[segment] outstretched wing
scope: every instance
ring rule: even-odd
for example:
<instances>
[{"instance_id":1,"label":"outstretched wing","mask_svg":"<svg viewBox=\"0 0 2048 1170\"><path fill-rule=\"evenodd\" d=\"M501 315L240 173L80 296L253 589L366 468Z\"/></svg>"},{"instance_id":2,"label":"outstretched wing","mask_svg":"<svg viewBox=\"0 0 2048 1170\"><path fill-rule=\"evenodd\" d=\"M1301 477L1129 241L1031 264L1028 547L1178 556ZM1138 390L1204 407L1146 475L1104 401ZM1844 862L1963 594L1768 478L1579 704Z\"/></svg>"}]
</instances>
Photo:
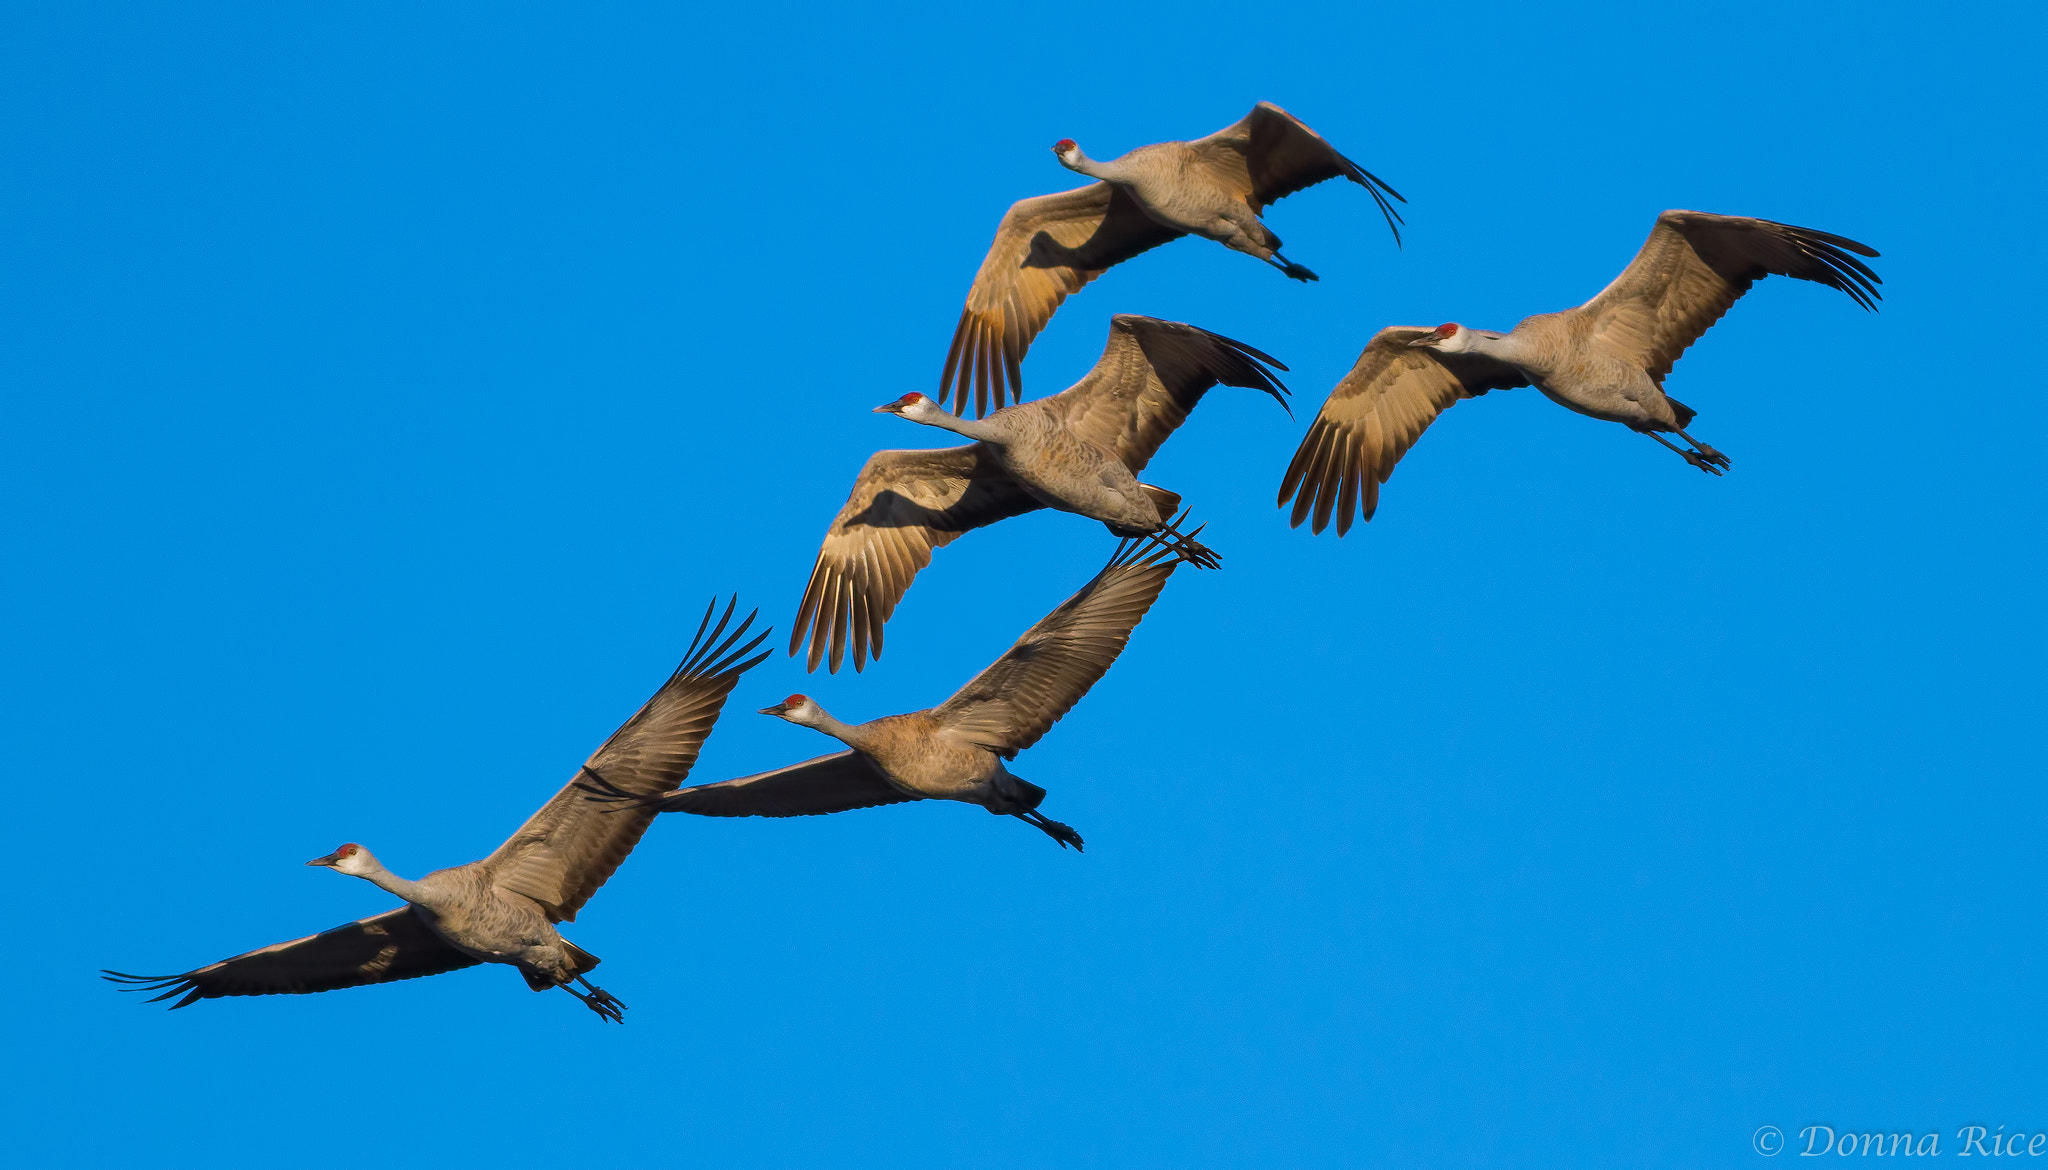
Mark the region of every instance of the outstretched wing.
<instances>
[{"instance_id":1,"label":"outstretched wing","mask_svg":"<svg viewBox=\"0 0 2048 1170\"><path fill-rule=\"evenodd\" d=\"M659 812L682 812L719 817L783 817L827 814L921 799L892 786L867 755L849 749L759 774L687 788L645 800Z\"/></svg>"},{"instance_id":2,"label":"outstretched wing","mask_svg":"<svg viewBox=\"0 0 2048 1170\"><path fill-rule=\"evenodd\" d=\"M1173 551L1146 539L1122 541L1109 563L1087 585L1026 632L1004 655L931 713L940 726L1007 757L1030 747L1107 672L1165 585L1180 559Z\"/></svg>"},{"instance_id":3,"label":"outstretched wing","mask_svg":"<svg viewBox=\"0 0 2048 1170\"><path fill-rule=\"evenodd\" d=\"M1065 298L1114 265L1184 234L1147 216L1124 190L1102 181L1077 189L1023 200L1008 209L968 294L941 377L939 401L953 398L953 412L966 415L971 387L976 416L1022 398L1021 362L1030 345Z\"/></svg>"},{"instance_id":4,"label":"outstretched wing","mask_svg":"<svg viewBox=\"0 0 2048 1170\"><path fill-rule=\"evenodd\" d=\"M766 636L766 630L740 646L755 615L751 614L727 635L726 630L736 608L736 598L712 628L713 602L685 658L665 684L589 758L573 779L481 864L497 887L531 898L542 906L552 921L573 921L578 910L611 876L641 838L655 813L644 810L610 813L586 800L577 780L593 774L624 791L642 795L673 791L687 777L727 698L743 673L769 656L766 652L747 658Z\"/></svg>"},{"instance_id":5,"label":"outstretched wing","mask_svg":"<svg viewBox=\"0 0 2048 1170\"><path fill-rule=\"evenodd\" d=\"M1366 188L1378 205L1398 245L1402 219L1389 200L1406 201L1386 183L1339 152L1317 133L1276 105L1262 101L1240 122L1192 143L1214 175L1230 189L1240 194L1256 213L1281 198L1327 179L1344 177Z\"/></svg>"},{"instance_id":6,"label":"outstretched wing","mask_svg":"<svg viewBox=\"0 0 2048 1170\"><path fill-rule=\"evenodd\" d=\"M1041 507L978 443L955 448L879 451L869 459L858 476L847 501L827 531L794 623L788 653L795 655L808 634L811 642L806 669L814 671L829 652L831 672L839 670L850 638L856 672L882 652L883 627L918 572L930 562L932 550L950 543L964 532Z\"/></svg>"},{"instance_id":7,"label":"outstretched wing","mask_svg":"<svg viewBox=\"0 0 2048 1170\"><path fill-rule=\"evenodd\" d=\"M1058 410L1074 434L1118 455L1133 473L1139 472L1212 386L1219 384L1265 390L1287 410L1286 389L1266 367L1287 370L1277 359L1236 341L1190 325L1134 315L1114 315L1105 350L1093 369L1076 385L1043 401L1048 410Z\"/></svg>"},{"instance_id":8,"label":"outstretched wing","mask_svg":"<svg viewBox=\"0 0 2048 1170\"><path fill-rule=\"evenodd\" d=\"M1323 405L1285 473L1278 497L1281 507L1294 497L1291 525L1297 527L1313 512L1313 532L1322 533L1334 511L1339 537L1349 531L1355 511L1370 521L1376 509L1380 485L1390 476L1394 466L1437 416L1461 399L1529 384L1520 371L1507 363L1469 353L1444 353L1408 344L1432 330L1412 327L1389 327L1377 333Z\"/></svg>"},{"instance_id":9,"label":"outstretched wing","mask_svg":"<svg viewBox=\"0 0 2048 1170\"><path fill-rule=\"evenodd\" d=\"M180 975L142 976L106 971L104 977L131 990L158 992L148 1002L183 996L172 1008L181 1008L205 998L275 994L304 994L432 975L476 965L480 960L454 948L424 923L409 905L309 936L255 950Z\"/></svg>"},{"instance_id":10,"label":"outstretched wing","mask_svg":"<svg viewBox=\"0 0 2048 1170\"><path fill-rule=\"evenodd\" d=\"M1831 234L1761 219L1671 209L1661 214L1637 257L1603 292L1573 312L1594 319L1593 338L1636 358L1660 382L1687 348L1710 328L1756 281L1768 275L1790 276L1840 289L1867 310L1875 310L1881 279L1852 253L1875 258L1879 253L1864 244Z\"/></svg>"}]
</instances>

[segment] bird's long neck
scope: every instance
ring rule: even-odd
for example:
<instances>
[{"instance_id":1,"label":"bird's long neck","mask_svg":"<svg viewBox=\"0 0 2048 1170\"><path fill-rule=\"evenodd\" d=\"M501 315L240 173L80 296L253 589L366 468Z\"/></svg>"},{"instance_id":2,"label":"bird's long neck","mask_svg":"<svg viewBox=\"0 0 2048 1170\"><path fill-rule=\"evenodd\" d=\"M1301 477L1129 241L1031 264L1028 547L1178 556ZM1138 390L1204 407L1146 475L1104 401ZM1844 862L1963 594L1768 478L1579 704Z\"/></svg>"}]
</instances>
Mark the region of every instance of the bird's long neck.
<instances>
[{"instance_id":1,"label":"bird's long neck","mask_svg":"<svg viewBox=\"0 0 2048 1170\"><path fill-rule=\"evenodd\" d=\"M373 858L365 872L351 875L360 877L397 896L412 904L423 906L431 910L436 908L436 900L432 892L422 883L403 878L390 871Z\"/></svg>"},{"instance_id":2,"label":"bird's long neck","mask_svg":"<svg viewBox=\"0 0 2048 1170\"><path fill-rule=\"evenodd\" d=\"M1517 336L1514 332L1499 334L1471 330L1466 342L1466 351L1495 359L1528 371L1539 357L1527 343L1527 338Z\"/></svg>"},{"instance_id":3,"label":"bird's long neck","mask_svg":"<svg viewBox=\"0 0 2048 1170\"><path fill-rule=\"evenodd\" d=\"M969 420L944 412L934 412L930 418L913 420L958 434L973 440L1000 443L1008 433L998 424L992 423L990 419Z\"/></svg>"},{"instance_id":4,"label":"bird's long neck","mask_svg":"<svg viewBox=\"0 0 2048 1170\"><path fill-rule=\"evenodd\" d=\"M865 725L849 725L831 715L821 707L816 707L816 717L806 721L805 725L837 739L851 747L858 749L863 748L863 741L867 739Z\"/></svg>"},{"instance_id":5,"label":"bird's long neck","mask_svg":"<svg viewBox=\"0 0 2048 1170\"><path fill-rule=\"evenodd\" d=\"M1122 182L1128 179L1127 169L1121 164L1121 160L1100 161L1091 158L1076 148L1070 159L1062 159L1063 164L1075 172L1102 180L1113 182Z\"/></svg>"}]
</instances>

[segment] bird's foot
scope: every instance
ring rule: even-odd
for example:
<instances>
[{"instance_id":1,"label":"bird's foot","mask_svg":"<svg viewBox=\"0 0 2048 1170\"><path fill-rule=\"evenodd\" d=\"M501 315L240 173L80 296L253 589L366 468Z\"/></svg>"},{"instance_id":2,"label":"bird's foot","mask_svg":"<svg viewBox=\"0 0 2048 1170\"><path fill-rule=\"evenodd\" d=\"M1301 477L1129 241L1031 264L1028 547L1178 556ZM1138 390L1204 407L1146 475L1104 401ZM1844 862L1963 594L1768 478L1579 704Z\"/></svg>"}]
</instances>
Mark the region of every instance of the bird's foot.
<instances>
[{"instance_id":1,"label":"bird's foot","mask_svg":"<svg viewBox=\"0 0 2048 1170\"><path fill-rule=\"evenodd\" d=\"M1684 453L1688 461L1705 470L1711 470L1714 475L1722 472L1713 468L1724 469L1731 467L1727 457L1714 448L1697 440L1683 430L1675 431L1692 449L1692 453ZM1711 469L1703 465L1712 465Z\"/></svg>"},{"instance_id":2,"label":"bird's foot","mask_svg":"<svg viewBox=\"0 0 2048 1170\"><path fill-rule=\"evenodd\" d=\"M1184 537L1173 546L1184 560L1198 568L1207 569L1220 568L1220 556L1211 549L1190 537Z\"/></svg>"},{"instance_id":3,"label":"bird's foot","mask_svg":"<svg viewBox=\"0 0 2048 1170\"><path fill-rule=\"evenodd\" d=\"M1077 852L1083 852L1083 840L1076 830L1065 824L1053 820L1033 811L1026 813L1017 813L1011 814L1038 828L1061 845L1063 849L1070 847Z\"/></svg>"},{"instance_id":4,"label":"bird's foot","mask_svg":"<svg viewBox=\"0 0 2048 1170\"><path fill-rule=\"evenodd\" d=\"M623 1013L628 1006L609 993L578 976L576 980L589 990L587 995L563 983L563 988L579 999L589 1008L610 1022L623 1023Z\"/></svg>"},{"instance_id":5,"label":"bird's foot","mask_svg":"<svg viewBox=\"0 0 2048 1170\"><path fill-rule=\"evenodd\" d=\"M1319 282L1317 274L1305 267L1287 260L1276 251L1269 258L1268 262L1293 279L1305 282Z\"/></svg>"},{"instance_id":6,"label":"bird's foot","mask_svg":"<svg viewBox=\"0 0 2048 1170\"><path fill-rule=\"evenodd\" d=\"M1718 463L1711 457L1700 452L1687 450L1679 452L1688 463L1704 472L1717 476L1724 474L1722 468L1725 464L1725 459Z\"/></svg>"}]
</instances>

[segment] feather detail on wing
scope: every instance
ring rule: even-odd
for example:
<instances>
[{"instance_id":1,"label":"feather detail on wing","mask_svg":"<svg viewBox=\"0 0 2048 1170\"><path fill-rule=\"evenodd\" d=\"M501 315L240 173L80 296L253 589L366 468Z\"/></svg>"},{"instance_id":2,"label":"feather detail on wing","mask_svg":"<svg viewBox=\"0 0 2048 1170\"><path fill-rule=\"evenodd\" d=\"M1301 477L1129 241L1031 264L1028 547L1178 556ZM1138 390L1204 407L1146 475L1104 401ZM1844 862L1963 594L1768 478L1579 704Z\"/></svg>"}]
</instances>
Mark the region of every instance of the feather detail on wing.
<instances>
[{"instance_id":1,"label":"feather detail on wing","mask_svg":"<svg viewBox=\"0 0 2048 1170\"><path fill-rule=\"evenodd\" d=\"M921 799L894 787L867 755L850 749L759 774L687 788L651 799L652 806L662 812L682 812L719 817L785 817L827 814Z\"/></svg>"},{"instance_id":2,"label":"feather detail on wing","mask_svg":"<svg viewBox=\"0 0 2048 1170\"><path fill-rule=\"evenodd\" d=\"M1042 506L1004 471L987 448L978 443L955 448L878 451L863 467L844 506L828 528L791 632L790 655L811 638L806 670L815 670L828 654L832 673L841 667L850 639L856 671L881 654L883 627L918 572L930 562L932 550L947 544L965 532Z\"/></svg>"},{"instance_id":3,"label":"feather detail on wing","mask_svg":"<svg viewBox=\"0 0 2048 1170\"><path fill-rule=\"evenodd\" d=\"M1150 540L1123 541L1109 563L1087 585L1026 632L1004 655L931 713L944 728L1008 757L1031 746L1108 671L1180 562L1176 553Z\"/></svg>"},{"instance_id":4,"label":"feather detail on wing","mask_svg":"<svg viewBox=\"0 0 2048 1170\"><path fill-rule=\"evenodd\" d=\"M1856 241L1818 231L1760 219L1672 209L1661 214L1637 257L1608 287L1574 313L1592 319L1592 338L1635 358L1660 382L1687 348L1710 328L1756 281L1768 275L1790 276L1839 289L1870 311L1880 298L1877 275L1852 253L1876 258L1878 252Z\"/></svg>"},{"instance_id":5,"label":"feather detail on wing","mask_svg":"<svg viewBox=\"0 0 2048 1170\"><path fill-rule=\"evenodd\" d=\"M1219 384L1264 390L1287 410L1286 389L1266 366L1283 371L1288 368L1272 357L1235 340L1186 324L1133 315L1114 316L1105 350L1089 374L1069 389L1030 405L1060 412L1072 433L1116 454L1134 473L1142 471L1169 435L1183 422L1211 386Z\"/></svg>"},{"instance_id":6,"label":"feather detail on wing","mask_svg":"<svg viewBox=\"0 0 2048 1170\"><path fill-rule=\"evenodd\" d=\"M591 756L571 781L481 864L496 886L535 900L553 921L573 921L578 910L624 861L653 819L653 811L610 813L586 800L578 781L593 774L626 793L648 795L672 791L686 779L729 694L744 672L769 656L767 651L748 657L766 636L765 630L741 645L755 615L751 613L727 634L736 606L736 598L712 628L713 602L685 658L665 684Z\"/></svg>"},{"instance_id":7,"label":"feather detail on wing","mask_svg":"<svg viewBox=\"0 0 2048 1170\"><path fill-rule=\"evenodd\" d=\"M172 1008L181 1008L205 998L275 994L304 994L433 975L476 965L481 961L455 948L428 927L408 905L316 934L258 949L176 976L139 976L109 971L102 973L109 981L131 985L122 989L158 992L148 1002L183 996Z\"/></svg>"},{"instance_id":8,"label":"feather detail on wing","mask_svg":"<svg viewBox=\"0 0 2048 1170\"><path fill-rule=\"evenodd\" d=\"M1030 345L1065 298L1115 264L1183 235L1146 215L1127 193L1107 182L1097 182L1078 189L1021 200L1003 216L993 242L969 290L941 377L939 401L952 397L954 414L967 415L970 395L976 416L1022 398L1021 363Z\"/></svg>"},{"instance_id":9,"label":"feather detail on wing","mask_svg":"<svg viewBox=\"0 0 2048 1170\"><path fill-rule=\"evenodd\" d=\"M1296 527L1313 514L1312 532L1322 533L1334 513L1339 537L1348 532L1355 512L1370 521L1376 509L1379 490L1396 463L1437 416L1461 399L1529 384L1516 367L1480 355L1411 347L1408 343L1431 332L1423 327L1389 327L1376 334L1351 369L1332 391L1287 468L1277 499L1281 507L1295 499L1290 524Z\"/></svg>"},{"instance_id":10,"label":"feather detail on wing","mask_svg":"<svg viewBox=\"0 0 2048 1170\"><path fill-rule=\"evenodd\" d=\"M1366 188L1376 201L1398 245L1402 220L1388 199L1406 202L1398 192L1339 152L1305 124L1274 104L1262 101L1240 122L1189 144L1197 150L1212 173L1230 189L1240 193L1256 214L1283 197L1331 178L1344 177Z\"/></svg>"}]
</instances>

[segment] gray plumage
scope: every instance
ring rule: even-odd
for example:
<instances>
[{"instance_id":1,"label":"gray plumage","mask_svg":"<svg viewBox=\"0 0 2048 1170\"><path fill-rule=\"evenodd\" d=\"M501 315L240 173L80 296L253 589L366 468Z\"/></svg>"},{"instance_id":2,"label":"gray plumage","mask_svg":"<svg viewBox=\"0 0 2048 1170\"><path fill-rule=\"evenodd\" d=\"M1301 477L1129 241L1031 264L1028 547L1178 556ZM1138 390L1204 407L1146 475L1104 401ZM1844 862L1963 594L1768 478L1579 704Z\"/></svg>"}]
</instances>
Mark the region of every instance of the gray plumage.
<instances>
[{"instance_id":1,"label":"gray plumage","mask_svg":"<svg viewBox=\"0 0 2048 1170\"><path fill-rule=\"evenodd\" d=\"M1318 534L1334 516L1341 537L1358 514L1368 521L1375 512L1380 486L1426 427L1455 402L1494 390L1534 385L1549 398L1575 412L1629 426L1675 451L1702 471L1718 475L1730 465L1725 455L1686 434L1696 412L1664 394L1663 381L1685 350L1711 327L1754 282L1768 275L1790 276L1840 289L1867 310L1876 308L1878 276L1851 253L1874 257L1879 253L1851 239L1766 220L1677 210L1664 212L1633 262L1601 293L1578 308L1528 317L1506 334L1448 324L1436 328L1394 327L1378 332L1324 404L1288 467L1278 493L1281 507L1293 500L1292 525L1311 517ZM1686 449L1662 438L1667 433L1681 437Z\"/></svg>"},{"instance_id":2,"label":"gray plumage","mask_svg":"<svg viewBox=\"0 0 2048 1170\"><path fill-rule=\"evenodd\" d=\"M175 1007L224 996L309 993L431 975L489 961L515 966L534 991L562 987L606 1019L618 1021L625 1006L584 978L600 961L563 937L555 924L570 921L632 851L654 816L650 809L609 816L592 806L573 779L488 858L407 880L389 872L367 849L352 843L310 863L365 879L404 899L407 905L317 934L239 955L180 975L137 976L107 971L108 979L158 993L151 1001L180 997ZM753 615L726 634L736 605L730 605L713 629L709 609L687 656L665 684L584 763L577 778L600 778L620 791L647 794L670 791L685 779L740 674L767 657L767 652L747 658L766 636L766 630L741 646Z\"/></svg>"},{"instance_id":3,"label":"gray plumage","mask_svg":"<svg viewBox=\"0 0 2048 1170\"><path fill-rule=\"evenodd\" d=\"M1296 279L1315 280L1313 273L1278 256L1281 241L1259 219L1266 206L1294 192L1329 179L1344 177L1368 189L1399 242L1399 216L1387 200L1403 198L1280 107L1262 101L1240 122L1201 139L1150 144L1103 163L1090 159L1069 139L1054 147L1063 166L1100 180L1086 187L1018 201L1006 212L969 292L942 373L939 401L952 397L954 413L966 414L971 397L977 416L1022 397L1021 360L1063 300L1115 264L1187 234L1201 235L1266 261Z\"/></svg>"},{"instance_id":4,"label":"gray plumage","mask_svg":"<svg viewBox=\"0 0 2048 1170\"><path fill-rule=\"evenodd\" d=\"M1185 554L1155 541L1124 541L1108 564L1084 588L1027 631L1002 657L938 707L854 724L838 721L807 695L794 695L762 711L835 737L851 749L779 769L651 797L637 796L592 779L582 785L600 802L624 802L634 808L715 816L792 816L824 814L921 799L945 799L970 803L1032 823L1064 846L1082 847L1080 835L1036 811L1046 791L1010 773L1003 763L1031 746L1107 672Z\"/></svg>"},{"instance_id":5,"label":"gray plumage","mask_svg":"<svg viewBox=\"0 0 2048 1170\"><path fill-rule=\"evenodd\" d=\"M809 637L808 670L814 670L829 656L831 671L840 669L850 643L856 671L881 654L883 626L933 551L968 531L1045 506L1097 519L1120 537L1172 532L1180 496L1135 478L1214 384L1262 389L1286 407L1284 388L1266 367L1285 371L1285 365L1249 346L1192 326L1140 316L1114 316L1103 355L1084 379L1058 394L996 411L983 420L964 420L947 413L928 397L913 393L877 409L976 439L962 448L880 451L868 460L824 539L791 632L790 653L794 655ZM1211 556L1198 546L1189 550L1199 563Z\"/></svg>"}]
</instances>

